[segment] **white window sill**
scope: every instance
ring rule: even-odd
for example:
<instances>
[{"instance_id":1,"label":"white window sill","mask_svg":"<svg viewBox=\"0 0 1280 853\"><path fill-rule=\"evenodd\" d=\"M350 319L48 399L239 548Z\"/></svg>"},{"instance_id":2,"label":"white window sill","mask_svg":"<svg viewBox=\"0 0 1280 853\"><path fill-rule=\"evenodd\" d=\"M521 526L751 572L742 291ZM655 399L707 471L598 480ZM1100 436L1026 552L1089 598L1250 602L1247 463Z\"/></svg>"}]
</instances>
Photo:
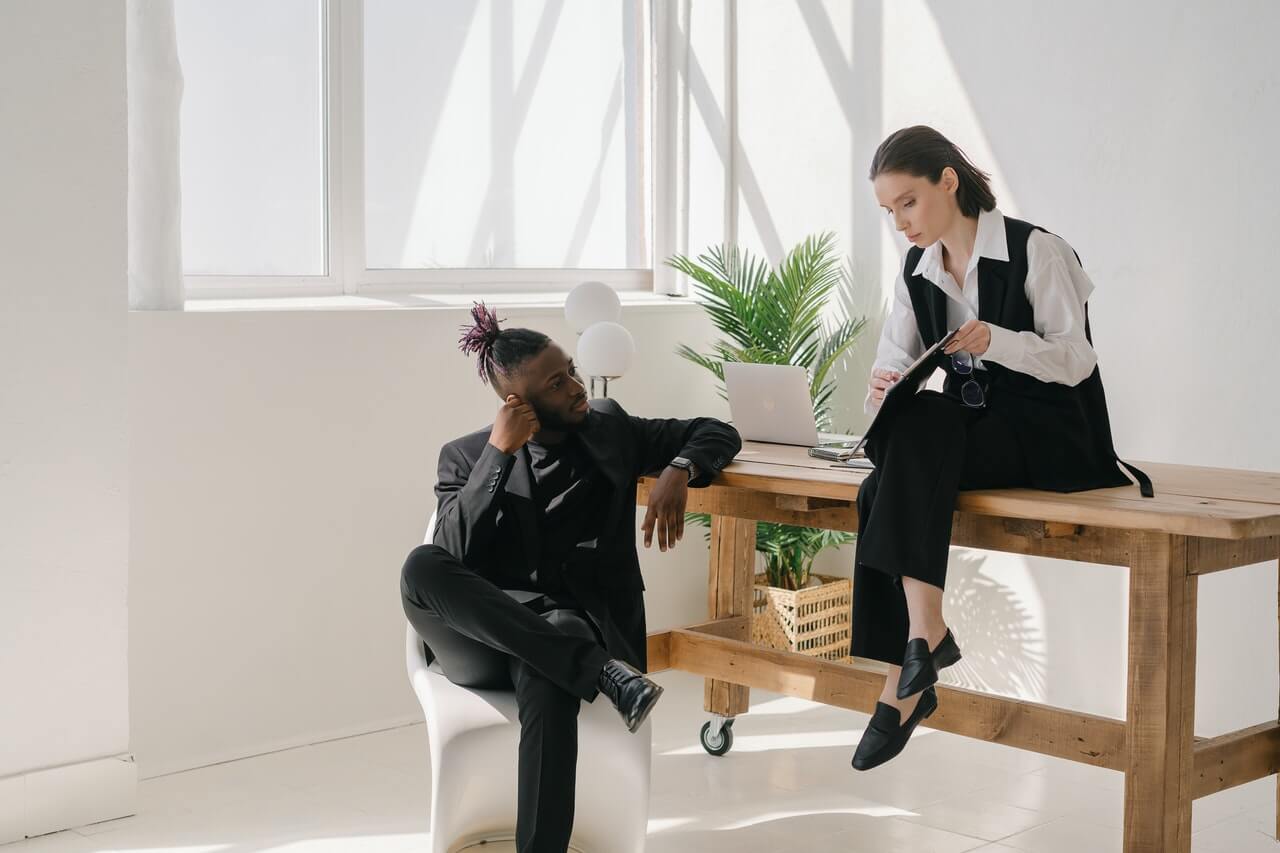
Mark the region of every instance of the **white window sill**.
<instances>
[{"instance_id":1,"label":"white window sill","mask_svg":"<svg viewBox=\"0 0 1280 853\"><path fill-rule=\"evenodd\" d=\"M427 294L395 293L371 295L305 296L213 299L209 298L191 299L185 302L185 312L400 310L448 310L469 309L478 298L488 306L500 310L517 310L525 314L563 312L566 293L559 292L471 293L431 293ZM642 291L620 291L619 295L622 305L629 309L699 309L702 301L696 296L680 297Z\"/></svg>"}]
</instances>

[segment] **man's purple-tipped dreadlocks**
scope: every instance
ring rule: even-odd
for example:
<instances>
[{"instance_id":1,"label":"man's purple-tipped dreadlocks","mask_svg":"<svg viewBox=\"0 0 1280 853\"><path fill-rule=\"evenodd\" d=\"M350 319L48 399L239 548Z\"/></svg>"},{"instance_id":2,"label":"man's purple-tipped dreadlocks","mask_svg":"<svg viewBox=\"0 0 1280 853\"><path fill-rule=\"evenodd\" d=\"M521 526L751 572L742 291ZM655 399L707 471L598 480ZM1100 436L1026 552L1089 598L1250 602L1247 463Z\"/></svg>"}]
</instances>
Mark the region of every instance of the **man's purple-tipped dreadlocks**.
<instances>
[{"instance_id":1,"label":"man's purple-tipped dreadlocks","mask_svg":"<svg viewBox=\"0 0 1280 853\"><path fill-rule=\"evenodd\" d=\"M466 354L479 353L477 369L482 382L495 386L499 376L506 377L525 360L540 353L550 342L549 338L540 332L522 328L500 329L496 312L477 301L471 310L473 325L460 327L459 349Z\"/></svg>"},{"instance_id":2,"label":"man's purple-tipped dreadlocks","mask_svg":"<svg viewBox=\"0 0 1280 853\"><path fill-rule=\"evenodd\" d=\"M482 382L489 383L489 377L495 373L494 346L500 334L499 320L493 310L488 308L481 302L475 302L471 310L473 325L459 327L462 334L459 340L459 348L465 354L478 353L477 369Z\"/></svg>"}]
</instances>

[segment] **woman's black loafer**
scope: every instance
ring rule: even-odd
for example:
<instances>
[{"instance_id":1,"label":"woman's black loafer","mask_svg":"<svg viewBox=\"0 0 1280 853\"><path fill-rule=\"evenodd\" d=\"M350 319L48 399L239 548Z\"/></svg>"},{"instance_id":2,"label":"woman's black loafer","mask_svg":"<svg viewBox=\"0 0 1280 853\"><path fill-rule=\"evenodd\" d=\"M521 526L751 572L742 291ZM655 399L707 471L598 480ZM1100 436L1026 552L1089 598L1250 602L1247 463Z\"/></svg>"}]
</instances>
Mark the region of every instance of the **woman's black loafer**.
<instances>
[{"instance_id":1,"label":"woman's black loafer","mask_svg":"<svg viewBox=\"0 0 1280 853\"><path fill-rule=\"evenodd\" d=\"M944 637L931 653L926 640L919 637L908 642L896 694L898 699L905 699L935 684L938 679L938 671L952 665L961 659L961 652L950 629L948 629Z\"/></svg>"},{"instance_id":2,"label":"woman's black loafer","mask_svg":"<svg viewBox=\"0 0 1280 853\"><path fill-rule=\"evenodd\" d=\"M931 715L938 707L936 691L927 687L921 696L915 709L904 724L900 724L900 712L891 706L879 701L852 759L853 768L860 771L868 770L883 764L898 755L905 747L913 731L920 722Z\"/></svg>"}]
</instances>

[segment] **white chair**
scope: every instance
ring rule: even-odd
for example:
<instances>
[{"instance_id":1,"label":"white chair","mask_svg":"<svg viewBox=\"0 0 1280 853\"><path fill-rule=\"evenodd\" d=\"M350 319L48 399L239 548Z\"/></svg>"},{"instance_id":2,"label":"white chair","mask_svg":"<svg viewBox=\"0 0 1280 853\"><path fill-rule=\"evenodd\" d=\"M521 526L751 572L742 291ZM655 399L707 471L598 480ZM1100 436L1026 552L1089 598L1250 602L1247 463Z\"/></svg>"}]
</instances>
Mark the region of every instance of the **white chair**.
<instances>
[{"instance_id":1,"label":"white chair","mask_svg":"<svg viewBox=\"0 0 1280 853\"><path fill-rule=\"evenodd\" d=\"M423 642L409 625L406 636L406 660L409 679L422 706L428 731L431 768L431 853L452 853L485 842L488 853L499 851L491 842L513 839L516 820L519 726L514 691L466 689L450 682L435 663L428 665ZM579 715L579 750L572 849L584 853L642 853L646 837L651 763L651 726L649 722L632 735L606 697L601 696L591 703L582 703ZM425 541L431 541L437 517L433 513Z\"/></svg>"}]
</instances>

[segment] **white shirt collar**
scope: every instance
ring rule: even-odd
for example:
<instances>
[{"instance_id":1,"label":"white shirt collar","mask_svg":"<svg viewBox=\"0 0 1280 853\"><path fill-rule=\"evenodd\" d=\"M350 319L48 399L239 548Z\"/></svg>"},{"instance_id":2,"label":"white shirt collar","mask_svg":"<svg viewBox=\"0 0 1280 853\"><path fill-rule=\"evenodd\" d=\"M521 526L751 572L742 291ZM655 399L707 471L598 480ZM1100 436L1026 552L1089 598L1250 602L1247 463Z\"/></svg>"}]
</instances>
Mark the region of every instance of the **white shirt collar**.
<instances>
[{"instance_id":1,"label":"white shirt collar","mask_svg":"<svg viewBox=\"0 0 1280 853\"><path fill-rule=\"evenodd\" d=\"M981 257L1005 262L1009 260L1006 229L1003 215L998 208L979 212L977 230L973 254L969 262L969 269L973 268ZM925 248L914 271L914 275L922 275L936 284L942 280L942 241L937 241Z\"/></svg>"}]
</instances>

